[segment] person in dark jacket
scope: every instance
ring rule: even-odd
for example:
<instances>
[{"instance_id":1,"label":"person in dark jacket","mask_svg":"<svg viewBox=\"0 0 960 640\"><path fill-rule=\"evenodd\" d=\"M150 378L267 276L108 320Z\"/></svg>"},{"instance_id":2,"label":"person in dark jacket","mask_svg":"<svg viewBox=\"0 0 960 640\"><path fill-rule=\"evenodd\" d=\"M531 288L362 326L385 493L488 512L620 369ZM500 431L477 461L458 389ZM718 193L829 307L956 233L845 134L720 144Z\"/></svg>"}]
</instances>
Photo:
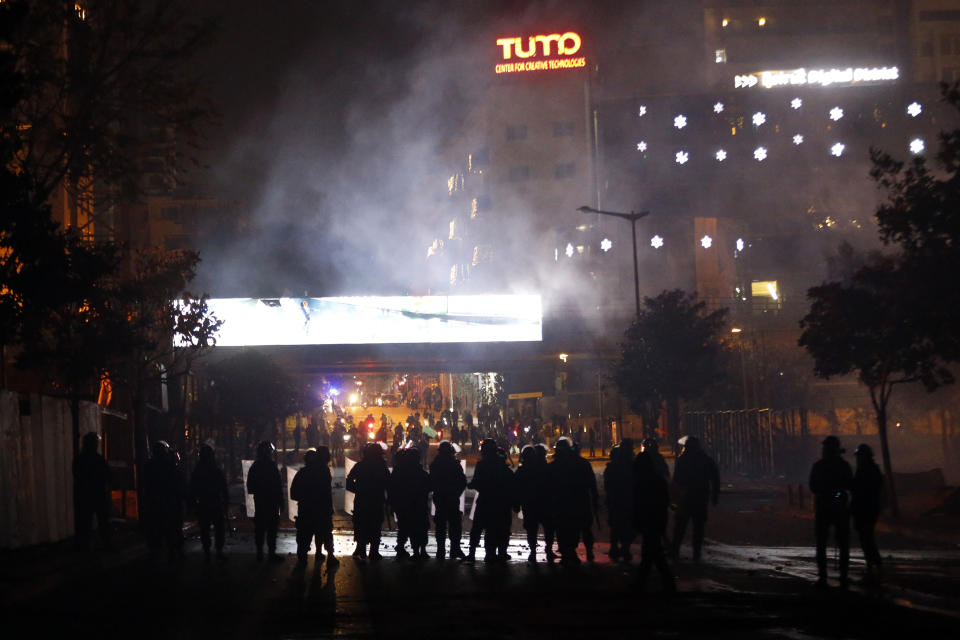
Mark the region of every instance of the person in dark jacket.
<instances>
[{"instance_id":1,"label":"person in dark jacket","mask_svg":"<svg viewBox=\"0 0 960 640\"><path fill-rule=\"evenodd\" d=\"M603 476L607 507L608 523L610 531L610 546L609 555L612 560L619 560L630 563L631 557L630 547L636 535L634 513L635 509L634 490L635 485L633 444L631 439L624 439L620 444L612 448L609 462L606 466Z\"/></svg>"},{"instance_id":2,"label":"person in dark jacket","mask_svg":"<svg viewBox=\"0 0 960 640\"><path fill-rule=\"evenodd\" d=\"M110 469L105 459L98 451L100 436L95 432L89 432L83 437L81 450L73 463L73 471L75 487L77 520L76 527L76 544L79 549L85 550L89 549L89 539L92 520L96 515L98 533L105 549L112 548L109 526L110 496Z\"/></svg>"},{"instance_id":3,"label":"person in dark jacket","mask_svg":"<svg viewBox=\"0 0 960 640\"><path fill-rule=\"evenodd\" d=\"M552 557L552 533L547 537L548 527L548 515L550 507L547 479L547 465L545 456L539 452L546 451L541 447L526 444L520 452L520 466L515 475L516 497L515 509L522 512L524 527L530 552L527 560L532 563L536 562L536 552L538 544L538 533L541 525L544 529L545 536L548 540L547 553Z\"/></svg>"},{"instance_id":4,"label":"person in dark jacket","mask_svg":"<svg viewBox=\"0 0 960 640\"><path fill-rule=\"evenodd\" d=\"M353 554L358 559L368 558L367 548L370 560L378 560L382 558L379 549L382 527L385 510L386 492L389 480L389 471L383 458L383 450L378 443L369 443L364 447L362 458L351 470L346 479L346 489L355 494L353 520L357 546Z\"/></svg>"},{"instance_id":5,"label":"person in dark jacket","mask_svg":"<svg viewBox=\"0 0 960 640\"><path fill-rule=\"evenodd\" d=\"M410 540L414 560L426 559L426 545L429 527L429 501L430 479L428 473L419 464L419 454L415 449L399 450L393 471L390 475L388 486L388 498L392 509L396 517L398 534L397 558L409 557L404 546L406 539Z\"/></svg>"},{"instance_id":6,"label":"person in dark jacket","mask_svg":"<svg viewBox=\"0 0 960 640\"><path fill-rule=\"evenodd\" d=\"M446 550L445 546L448 534L450 543L450 558L461 560L464 556L461 548L462 524L462 514L460 508L460 501L467 484L466 476L460 463L457 459L454 447L450 442L444 441L438 445L437 454L430 466L430 484L435 511L435 535L437 546L437 559L444 559Z\"/></svg>"},{"instance_id":7,"label":"person in dark jacket","mask_svg":"<svg viewBox=\"0 0 960 640\"><path fill-rule=\"evenodd\" d=\"M255 512L254 516L256 555L258 561L263 560L263 548L265 539L270 561L281 562L283 558L276 553L276 541L279 522L279 515L283 499L282 479L274 458L275 448L270 441L261 441L258 446L256 459L249 469L247 480L247 490L254 498Z\"/></svg>"},{"instance_id":8,"label":"person in dark jacket","mask_svg":"<svg viewBox=\"0 0 960 640\"><path fill-rule=\"evenodd\" d=\"M148 545L154 553L162 547L166 545L171 562L183 557L182 511L183 507L183 489L178 472L176 455L165 441L155 441L151 447L151 457L145 465L143 476L143 510L144 524L148 539Z\"/></svg>"},{"instance_id":9,"label":"person in dark jacket","mask_svg":"<svg viewBox=\"0 0 960 640\"><path fill-rule=\"evenodd\" d=\"M211 558L211 542L210 529L213 528L215 548L218 559L223 559L223 551L225 540L225 530L227 509L229 500L226 480L223 472L216 464L214 448L206 444L199 449L198 461L191 475L189 486L189 496L196 509L202 546L206 560Z\"/></svg>"},{"instance_id":10,"label":"person in dark jacket","mask_svg":"<svg viewBox=\"0 0 960 640\"><path fill-rule=\"evenodd\" d=\"M673 480L680 492L676 514L672 554L675 559L679 556L679 551L686 529L688 521L692 520L693 526L692 537L693 559L698 562L701 557L709 501L715 506L718 502L719 492L719 473L716 463L703 451L697 438L692 436L685 436L680 443L683 447L682 451L675 464Z\"/></svg>"},{"instance_id":11,"label":"person in dark jacket","mask_svg":"<svg viewBox=\"0 0 960 640\"><path fill-rule=\"evenodd\" d=\"M328 555L326 560L328 568L336 566L340 562L334 557L333 534L333 505L329 464L330 456L328 447L320 447L316 450L310 449L304 454L304 465L293 477L290 487L290 499L297 501L296 533L298 566L306 567L311 544L315 544L316 552L315 569L319 569L323 561L322 547L326 548Z\"/></svg>"},{"instance_id":12,"label":"person in dark jacket","mask_svg":"<svg viewBox=\"0 0 960 640\"><path fill-rule=\"evenodd\" d=\"M881 511L884 481L883 476L873 457L872 449L866 444L860 444L855 451L856 469L853 479L850 510L855 528L858 532L866 566L864 581L870 583L879 581L881 577L881 556L878 549L875 536L875 527Z\"/></svg>"},{"instance_id":13,"label":"person in dark jacket","mask_svg":"<svg viewBox=\"0 0 960 640\"><path fill-rule=\"evenodd\" d=\"M646 453L650 456L651 462L654 466L654 469L667 480L668 484L670 480L670 472L668 464L659 451L659 445L656 438L648 437L641 442L641 452Z\"/></svg>"},{"instance_id":14,"label":"person in dark jacket","mask_svg":"<svg viewBox=\"0 0 960 640\"><path fill-rule=\"evenodd\" d=\"M593 513L591 496L596 493L596 481L591 468L588 476L581 462L587 462L576 454L569 438L562 437L555 443L554 461L548 465L548 485L551 496L551 511L557 534L558 546L562 564L579 564L579 560L576 550L584 529L590 526Z\"/></svg>"},{"instance_id":15,"label":"person in dark jacket","mask_svg":"<svg viewBox=\"0 0 960 640\"><path fill-rule=\"evenodd\" d=\"M597 486L596 475L589 460L582 457L582 452L578 443L574 442L573 449L579 467L578 470L581 476L584 486L588 487L589 509L590 516L582 521L580 535L585 548L587 562L593 562L595 558L593 547L595 542L593 530L594 522L599 526L599 494Z\"/></svg>"},{"instance_id":16,"label":"person in dark jacket","mask_svg":"<svg viewBox=\"0 0 960 640\"><path fill-rule=\"evenodd\" d=\"M484 531L485 560L489 562L506 561L509 557L506 547L509 538L512 515L513 473L507 465L505 456L501 455L495 441L487 438L481 446L481 457L476 466L474 475L468 486L478 492L474 526ZM480 541L478 537L475 542L472 529L468 560L475 558L475 546Z\"/></svg>"},{"instance_id":17,"label":"person in dark jacket","mask_svg":"<svg viewBox=\"0 0 960 640\"><path fill-rule=\"evenodd\" d=\"M654 456L646 451L636 457L634 464L635 484L634 492L636 527L642 536L641 551L641 560L638 570L638 588L644 590L651 568L656 567L660 575L663 591L668 594L672 593L676 590L674 578L663 549L663 539L667 526L669 504L670 500L667 480L656 468Z\"/></svg>"},{"instance_id":18,"label":"person in dark jacket","mask_svg":"<svg viewBox=\"0 0 960 640\"><path fill-rule=\"evenodd\" d=\"M814 495L815 513L816 558L818 570L817 588L827 587L827 555L826 550L830 527L834 529L840 558L840 579L841 587L847 587L849 560L849 520L848 495L853 483L853 474L849 464L842 457L843 450L838 439L834 436L827 436L822 443L822 457L812 466L809 484L810 491Z\"/></svg>"}]
</instances>

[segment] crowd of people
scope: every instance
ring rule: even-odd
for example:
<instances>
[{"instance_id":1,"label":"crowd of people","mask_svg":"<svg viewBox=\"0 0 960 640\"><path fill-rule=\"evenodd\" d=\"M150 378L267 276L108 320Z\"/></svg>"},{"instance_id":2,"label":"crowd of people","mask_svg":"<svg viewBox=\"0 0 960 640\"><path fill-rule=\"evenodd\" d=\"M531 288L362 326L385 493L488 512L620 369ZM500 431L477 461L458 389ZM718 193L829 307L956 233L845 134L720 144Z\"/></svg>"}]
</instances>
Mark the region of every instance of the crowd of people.
<instances>
[{"instance_id":1,"label":"crowd of people","mask_svg":"<svg viewBox=\"0 0 960 640\"><path fill-rule=\"evenodd\" d=\"M346 489L353 493L354 557L361 561L380 559L381 534L385 519L394 516L397 528L396 557L426 559L432 501L436 557L474 562L482 541L487 562L506 562L513 514L519 514L529 547L528 561L535 564L542 534L546 561L579 564L578 547L583 544L587 561L594 560L594 525L599 523L599 495L595 472L575 441L562 436L554 444L551 462L545 444L524 445L516 472L508 460L508 452L493 439L483 439L472 478L468 481L455 444L442 440L429 466L416 446L394 444L392 471L387 465L387 448L376 442L368 443L346 477ZM672 477L655 439L644 439L637 455L629 438L612 448L603 476L610 560L631 563L633 543L640 537L639 583L644 584L653 568L657 567L664 591L675 589L669 558L676 559L690 524L693 561L701 560L708 505L719 501L719 469L693 436L680 439L683 449L675 462ZM183 502L189 502L195 507L204 557L223 557L228 501L227 481L210 444L202 445L188 483L179 481L179 456L164 441L155 442L142 474L140 516L150 549L156 552L166 547L172 561L183 556ZM867 444L856 449L856 473L843 458L839 439L830 435L822 442L822 457L812 467L809 484L814 500L818 587L827 585L827 540L832 529L838 546L841 587L848 584L850 519L858 532L866 563L866 581L880 580L881 559L873 532L883 505L883 477ZM298 563L306 565L311 544L315 546L319 568L326 548L328 567L338 564L333 545L332 452L326 445L306 450L304 464L290 482L289 495L299 505L296 519ZM256 558L282 561L276 550L281 510L286 498L273 444L263 440L246 477L246 490L253 497ZM105 546L109 546L109 469L97 450L99 437L88 433L74 465L78 511L78 543L86 547L94 516ZM462 524L463 494L468 487L476 491L473 522L464 552ZM673 536L667 536L669 509L675 509Z\"/></svg>"}]
</instances>

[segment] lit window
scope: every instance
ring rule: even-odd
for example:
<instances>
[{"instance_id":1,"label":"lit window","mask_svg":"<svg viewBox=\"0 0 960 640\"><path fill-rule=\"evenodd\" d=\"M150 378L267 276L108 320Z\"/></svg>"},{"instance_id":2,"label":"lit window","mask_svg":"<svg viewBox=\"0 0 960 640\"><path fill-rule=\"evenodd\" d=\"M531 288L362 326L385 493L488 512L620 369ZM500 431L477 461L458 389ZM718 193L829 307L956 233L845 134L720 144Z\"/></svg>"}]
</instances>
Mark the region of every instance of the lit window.
<instances>
[{"instance_id":1,"label":"lit window","mask_svg":"<svg viewBox=\"0 0 960 640\"><path fill-rule=\"evenodd\" d=\"M780 298L777 281L755 281L751 283L751 295L755 298L765 298L776 301Z\"/></svg>"},{"instance_id":2,"label":"lit window","mask_svg":"<svg viewBox=\"0 0 960 640\"><path fill-rule=\"evenodd\" d=\"M719 64L727 62L727 55L725 49L717 49L715 52L715 62Z\"/></svg>"},{"instance_id":3,"label":"lit window","mask_svg":"<svg viewBox=\"0 0 960 640\"><path fill-rule=\"evenodd\" d=\"M86 11L84 7L79 3L75 3L75 10L76 14L80 20L86 20Z\"/></svg>"},{"instance_id":4,"label":"lit window","mask_svg":"<svg viewBox=\"0 0 960 640\"><path fill-rule=\"evenodd\" d=\"M729 26L730 20L727 18L723 18L721 23L722 27L727 28L725 27Z\"/></svg>"},{"instance_id":5,"label":"lit window","mask_svg":"<svg viewBox=\"0 0 960 640\"><path fill-rule=\"evenodd\" d=\"M765 17L759 17L757 23L759 27L763 27L765 26L767 21Z\"/></svg>"}]
</instances>

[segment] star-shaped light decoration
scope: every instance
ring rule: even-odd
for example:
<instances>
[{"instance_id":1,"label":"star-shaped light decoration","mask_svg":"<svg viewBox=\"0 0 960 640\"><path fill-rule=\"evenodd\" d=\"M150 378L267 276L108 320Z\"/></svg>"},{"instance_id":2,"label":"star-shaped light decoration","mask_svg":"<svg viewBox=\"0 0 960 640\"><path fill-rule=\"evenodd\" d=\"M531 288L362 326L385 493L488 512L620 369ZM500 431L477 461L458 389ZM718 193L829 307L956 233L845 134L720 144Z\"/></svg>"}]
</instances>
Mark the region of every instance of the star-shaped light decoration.
<instances>
[{"instance_id":1,"label":"star-shaped light decoration","mask_svg":"<svg viewBox=\"0 0 960 640\"><path fill-rule=\"evenodd\" d=\"M714 113L718 114L723 112L724 108L724 104L721 102L717 102L713 107L713 109Z\"/></svg>"},{"instance_id":2,"label":"star-shaped light decoration","mask_svg":"<svg viewBox=\"0 0 960 640\"><path fill-rule=\"evenodd\" d=\"M647 112L647 108L645 105L641 105L638 109L638 117L643 117Z\"/></svg>"},{"instance_id":3,"label":"star-shaped light decoration","mask_svg":"<svg viewBox=\"0 0 960 640\"><path fill-rule=\"evenodd\" d=\"M919 138L915 138L910 142L909 147L910 150L914 155L922 153L925 149L925 142Z\"/></svg>"},{"instance_id":4,"label":"star-shaped light decoration","mask_svg":"<svg viewBox=\"0 0 960 640\"><path fill-rule=\"evenodd\" d=\"M922 107L918 102L914 102L907 106L907 113L912 117L916 117L920 115L922 111Z\"/></svg>"},{"instance_id":5,"label":"star-shaped light decoration","mask_svg":"<svg viewBox=\"0 0 960 640\"><path fill-rule=\"evenodd\" d=\"M754 150L753 157L758 161L762 161L766 159L768 155L766 148L761 146Z\"/></svg>"},{"instance_id":6,"label":"star-shaped light decoration","mask_svg":"<svg viewBox=\"0 0 960 640\"><path fill-rule=\"evenodd\" d=\"M804 142L804 138L801 134L797 134L795 135L794 135L792 140L795 145L799 145L803 143Z\"/></svg>"},{"instance_id":7,"label":"star-shaped light decoration","mask_svg":"<svg viewBox=\"0 0 960 640\"><path fill-rule=\"evenodd\" d=\"M572 244L573 243L568 243L567 247L566 245L565 253L568 258L572 258L574 254L575 250Z\"/></svg>"},{"instance_id":8,"label":"star-shaped light decoration","mask_svg":"<svg viewBox=\"0 0 960 640\"><path fill-rule=\"evenodd\" d=\"M683 114L677 115L674 119L674 126L679 129L684 128L687 124L687 119Z\"/></svg>"},{"instance_id":9,"label":"star-shaped light decoration","mask_svg":"<svg viewBox=\"0 0 960 640\"><path fill-rule=\"evenodd\" d=\"M834 121L839 121L844 115L843 109L837 106L836 106L830 110L829 115L830 119Z\"/></svg>"},{"instance_id":10,"label":"star-shaped light decoration","mask_svg":"<svg viewBox=\"0 0 960 640\"><path fill-rule=\"evenodd\" d=\"M745 242L742 238L738 238L736 242L736 248L738 252L742 252L745 246Z\"/></svg>"},{"instance_id":11,"label":"star-shaped light decoration","mask_svg":"<svg viewBox=\"0 0 960 640\"><path fill-rule=\"evenodd\" d=\"M792 99L790 103L791 108L795 110L801 109L803 102L800 97L795 97L797 98Z\"/></svg>"},{"instance_id":12,"label":"star-shaped light decoration","mask_svg":"<svg viewBox=\"0 0 960 640\"><path fill-rule=\"evenodd\" d=\"M609 238L605 238L600 242L600 247L602 251L607 252L612 249L612 242Z\"/></svg>"},{"instance_id":13,"label":"star-shaped light decoration","mask_svg":"<svg viewBox=\"0 0 960 640\"><path fill-rule=\"evenodd\" d=\"M689 159L689 154L685 151L678 151L675 156L675 160L678 164L682 165L687 163Z\"/></svg>"},{"instance_id":14,"label":"star-shaped light decoration","mask_svg":"<svg viewBox=\"0 0 960 640\"><path fill-rule=\"evenodd\" d=\"M656 249L662 248L664 244L664 240L660 235L656 235L651 238L650 243L651 246Z\"/></svg>"},{"instance_id":15,"label":"star-shaped light decoration","mask_svg":"<svg viewBox=\"0 0 960 640\"><path fill-rule=\"evenodd\" d=\"M758 127L762 125L766 122L766 115L762 112L757 112L753 114L752 119L753 124Z\"/></svg>"},{"instance_id":16,"label":"star-shaped light decoration","mask_svg":"<svg viewBox=\"0 0 960 640\"><path fill-rule=\"evenodd\" d=\"M700 240L700 244L704 249L708 249L712 246L713 240L710 235L704 235Z\"/></svg>"},{"instance_id":17,"label":"star-shaped light decoration","mask_svg":"<svg viewBox=\"0 0 960 640\"><path fill-rule=\"evenodd\" d=\"M637 150L641 152L645 152L647 149L647 144L645 141L641 141L637 143Z\"/></svg>"},{"instance_id":18,"label":"star-shaped light decoration","mask_svg":"<svg viewBox=\"0 0 960 640\"><path fill-rule=\"evenodd\" d=\"M721 149L716 152L715 156L717 161L722 162L727 158L727 153L725 150Z\"/></svg>"},{"instance_id":19,"label":"star-shaped light decoration","mask_svg":"<svg viewBox=\"0 0 960 640\"><path fill-rule=\"evenodd\" d=\"M841 157L845 149L845 145L839 142L837 142L831 147L830 151L833 156L837 157Z\"/></svg>"}]
</instances>

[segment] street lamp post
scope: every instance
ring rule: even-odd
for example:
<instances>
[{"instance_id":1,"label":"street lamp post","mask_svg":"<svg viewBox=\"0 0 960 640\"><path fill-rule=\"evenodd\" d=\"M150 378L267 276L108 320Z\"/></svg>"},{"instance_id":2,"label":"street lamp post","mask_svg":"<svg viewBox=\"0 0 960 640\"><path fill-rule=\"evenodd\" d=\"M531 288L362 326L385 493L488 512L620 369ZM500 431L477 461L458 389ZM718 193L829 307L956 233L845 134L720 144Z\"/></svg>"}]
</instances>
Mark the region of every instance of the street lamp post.
<instances>
[{"instance_id":1,"label":"street lamp post","mask_svg":"<svg viewBox=\"0 0 960 640\"><path fill-rule=\"evenodd\" d=\"M582 206L577 209L579 212L612 216L628 220L631 222L633 249L633 262L636 318L639 319L640 313L640 302L639 285L638 262L636 234L636 221L648 215L650 211L624 213L599 210L588 206Z\"/></svg>"}]
</instances>

